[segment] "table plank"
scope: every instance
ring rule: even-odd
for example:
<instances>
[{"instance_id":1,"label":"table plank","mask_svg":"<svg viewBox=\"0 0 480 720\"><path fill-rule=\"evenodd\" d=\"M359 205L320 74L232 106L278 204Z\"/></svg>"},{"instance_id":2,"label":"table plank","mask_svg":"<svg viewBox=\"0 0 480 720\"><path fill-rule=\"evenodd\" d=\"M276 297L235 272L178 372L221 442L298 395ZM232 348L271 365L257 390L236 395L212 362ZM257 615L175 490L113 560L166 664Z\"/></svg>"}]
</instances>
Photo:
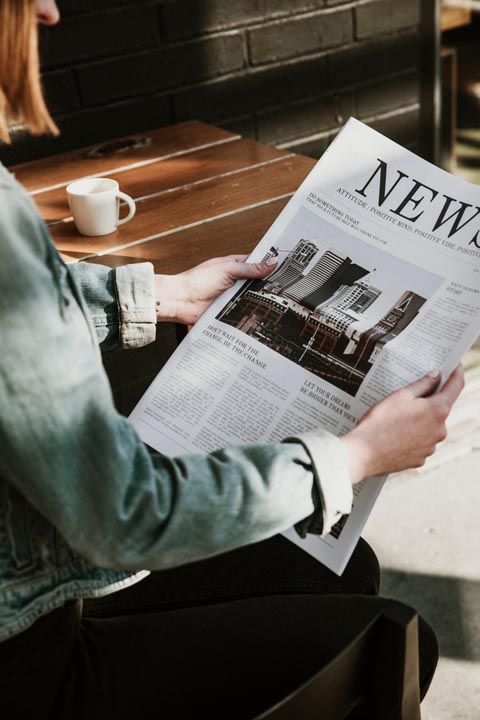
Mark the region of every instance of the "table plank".
<instances>
[{"instance_id":1,"label":"table plank","mask_svg":"<svg viewBox=\"0 0 480 720\"><path fill-rule=\"evenodd\" d=\"M10 169L31 194L39 195L52 186L64 187L73 180L90 175L110 175L113 171L119 172L123 168L131 168L132 165L156 162L162 158L185 153L197 148L223 143L235 142L240 136L216 127L196 121L190 121L148 132L140 133L118 139L115 143L120 143L133 139L148 139L149 143L139 147L132 147L101 157L88 157L87 153L97 147L103 147L108 144L84 147L76 150L17 165Z\"/></svg>"},{"instance_id":2,"label":"table plank","mask_svg":"<svg viewBox=\"0 0 480 720\"><path fill-rule=\"evenodd\" d=\"M175 274L212 257L233 254L250 253L266 232L288 201L288 197L224 217L215 219L207 223L144 243L139 244L99 257L90 258L88 262L97 262L113 268L132 263L146 261L152 262L156 273Z\"/></svg>"},{"instance_id":3,"label":"table plank","mask_svg":"<svg viewBox=\"0 0 480 720\"><path fill-rule=\"evenodd\" d=\"M467 0L463 0L464 7L451 6L444 2L441 9L441 31L447 31L468 25L472 23L472 8L471 3Z\"/></svg>"},{"instance_id":4,"label":"table plank","mask_svg":"<svg viewBox=\"0 0 480 720\"><path fill-rule=\"evenodd\" d=\"M213 146L200 150L194 150L173 158L163 159L151 164L120 173L113 172L108 176L118 181L122 190L137 200L147 195L153 195L167 192L227 173L274 160L288 157L289 153L271 146L263 145L247 139L240 139L237 141ZM62 187L34 196L39 211L46 222L57 222L70 216L65 188Z\"/></svg>"},{"instance_id":5,"label":"table plank","mask_svg":"<svg viewBox=\"0 0 480 720\"><path fill-rule=\"evenodd\" d=\"M139 202L137 214L133 220L113 233L99 238L80 237L71 221L51 227L53 237L59 250L67 254L105 254L135 243L188 228L226 214L233 214L244 208L257 206L288 195L294 192L315 164L314 160L301 156L294 156L226 177L213 178L200 185L175 190L170 193Z\"/></svg>"}]
</instances>

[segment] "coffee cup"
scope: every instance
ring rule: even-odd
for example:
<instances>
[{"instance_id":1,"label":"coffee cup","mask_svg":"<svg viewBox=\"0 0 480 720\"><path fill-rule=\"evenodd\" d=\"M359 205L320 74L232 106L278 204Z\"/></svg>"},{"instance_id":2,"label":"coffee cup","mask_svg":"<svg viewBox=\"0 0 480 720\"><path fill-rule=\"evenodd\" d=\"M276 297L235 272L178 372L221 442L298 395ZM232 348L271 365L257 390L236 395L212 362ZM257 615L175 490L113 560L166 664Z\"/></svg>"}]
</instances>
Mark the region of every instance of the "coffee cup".
<instances>
[{"instance_id":1,"label":"coffee cup","mask_svg":"<svg viewBox=\"0 0 480 720\"><path fill-rule=\"evenodd\" d=\"M69 184L66 189L70 210L79 233L88 236L99 236L112 233L120 226L132 219L135 214L136 208L134 200L128 195L120 191L118 182L112 179L92 177L76 181ZM129 211L126 217L120 219L120 199L128 205Z\"/></svg>"}]
</instances>

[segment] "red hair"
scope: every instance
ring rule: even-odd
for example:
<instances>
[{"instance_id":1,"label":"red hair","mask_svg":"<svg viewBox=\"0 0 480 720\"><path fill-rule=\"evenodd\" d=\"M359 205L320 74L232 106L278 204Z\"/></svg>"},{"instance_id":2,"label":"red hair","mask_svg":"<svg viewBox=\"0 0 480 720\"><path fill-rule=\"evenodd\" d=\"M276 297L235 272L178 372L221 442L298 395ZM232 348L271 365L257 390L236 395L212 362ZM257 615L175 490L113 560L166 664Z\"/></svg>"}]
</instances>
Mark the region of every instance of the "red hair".
<instances>
[{"instance_id":1,"label":"red hair","mask_svg":"<svg viewBox=\"0 0 480 720\"><path fill-rule=\"evenodd\" d=\"M9 144L10 140L8 125L15 121L24 123L30 132L37 134L47 133L57 135L59 131L48 110L44 98L40 76L40 66L38 46L38 29L35 4L34 0L0 0L0 139Z\"/></svg>"}]
</instances>

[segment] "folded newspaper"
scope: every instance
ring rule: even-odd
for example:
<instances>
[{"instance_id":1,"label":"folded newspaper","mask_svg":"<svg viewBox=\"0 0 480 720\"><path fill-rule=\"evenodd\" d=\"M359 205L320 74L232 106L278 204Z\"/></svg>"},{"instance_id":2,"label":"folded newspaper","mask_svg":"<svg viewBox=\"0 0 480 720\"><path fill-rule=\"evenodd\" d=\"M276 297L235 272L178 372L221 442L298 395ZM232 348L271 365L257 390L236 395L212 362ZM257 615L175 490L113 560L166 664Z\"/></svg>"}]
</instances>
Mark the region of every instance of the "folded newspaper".
<instances>
[{"instance_id":1,"label":"folded newspaper","mask_svg":"<svg viewBox=\"0 0 480 720\"><path fill-rule=\"evenodd\" d=\"M480 189L444 172L356 120L350 119L251 254L251 262L275 256L279 264L266 280L240 282L215 301L195 325L134 409L131 419L145 443L167 455L208 452L228 445L276 441L320 426L339 436L350 430L373 404L434 368L440 368L445 380L475 339L480 329ZM386 477L375 477L356 485L352 514L343 517L326 537L311 535L302 540L292 528L284 535L338 574L343 572Z\"/></svg>"}]
</instances>

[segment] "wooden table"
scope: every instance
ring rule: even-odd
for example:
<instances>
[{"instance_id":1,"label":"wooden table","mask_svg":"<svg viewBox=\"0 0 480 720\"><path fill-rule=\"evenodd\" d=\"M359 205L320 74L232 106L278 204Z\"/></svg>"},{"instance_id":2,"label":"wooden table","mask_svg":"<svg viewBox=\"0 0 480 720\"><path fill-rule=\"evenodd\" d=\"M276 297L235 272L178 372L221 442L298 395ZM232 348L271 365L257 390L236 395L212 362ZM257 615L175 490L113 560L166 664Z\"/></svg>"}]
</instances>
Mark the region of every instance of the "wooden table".
<instances>
[{"instance_id":1,"label":"wooden table","mask_svg":"<svg viewBox=\"0 0 480 720\"><path fill-rule=\"evenodd\" d=\"M447 31L471 24L472 20L472 14L473 6L471 0L463 0L460 2L457 0L442 0L441 11L441 31Z\"/></svg>"},{"instance_id":2,"label":"wooden table","mask_svg":"<svg viewBox=\"0 0 480 720\"><path fill-rule=\"evenodd\" d=\"M211 257L235 253L248 253L258 242L313 166L314 160L255 142L213 126L191 121L122 139L96 148L90 147L19 165L11 169L31 194L49 227L57 247L67 261L95 262L115 267L134 262L151 261L158 273L177 273ZM97 238L83 237L77 232L69 213L65 188L70 181L90 175L107 176L118 180L122 190L134 197L138 207L135 218L112 234ZM127 414L176 346L177 336L171 324L162 324L158 329L156 343L131 353L107 353L104 359L119 410Z\"/></svg>"},{"instance_id":3,"label":"wooden table","mask_svg":"<svg viewBox=\"0 0 480 720\"><path fill-rule=\"evenodd\" d=\"M215 255L249 252L260 239L314 164L313 160L252 141L213 126L191 121L103 145L103 156L95 157L94 148L86 148L16 166L12 169L33 197L52 234L58 249L70 259L100 262L112 267L144 260L152 261L157 272L175 273ZM137 214L133 220L112 234L96 239L79 235L70 216L64 188L72 180L91 175L106 176L116 179L122 189L137 201Z\"/></svg>"}]
</instances>

